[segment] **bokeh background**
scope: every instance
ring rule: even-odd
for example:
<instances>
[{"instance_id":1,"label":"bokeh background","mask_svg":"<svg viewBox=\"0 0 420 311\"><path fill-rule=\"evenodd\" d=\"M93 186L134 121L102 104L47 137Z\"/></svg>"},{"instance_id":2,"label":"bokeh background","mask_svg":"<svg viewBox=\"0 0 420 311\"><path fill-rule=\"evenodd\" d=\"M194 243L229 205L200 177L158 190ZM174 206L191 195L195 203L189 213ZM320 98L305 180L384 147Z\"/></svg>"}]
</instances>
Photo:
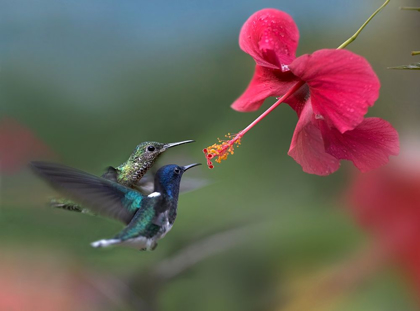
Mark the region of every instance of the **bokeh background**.
<instances>
[{"instance_id":1,"label":"bokeh background","mask_svg":"<svg viewBox=\"0 0 420 311\"><path fill-rule=\"evenodd\" d=\"M204 166L188 172L188 176L205 180L207 185L180 197L178 218L173 229L154 252L147 253L125 248L92 249L89 242L113 236L121 227L117 222L49 208L46 203L54 193L24 166L32 158L51 159L100 175L105 167L122 163L140 141L151 140L170 142L195 138L196 143L173 149L160 159L158 165L175 162L182 165L205 160L201 150L227 133L241 130L260 113L243 114L231 110L230 105L244 90L254 70L254 60L237 47L240 27L253 12L266 7L278 8L293 15L301 34L298 55L324 48L335 48L353 34L373 11L382 4L382 0L254 1L126 1L0 0L0 158L2 165L0 188L0 310L354 310L419 310L419 295L398 264L379 265L373 240L355 219L345 197L355 174L352 164L344 163L338 172L328 177L308 175L287 154L297 117L290 107L282 105L243 138L242 145L234 155L211 171ZM417 0L395 0L371 22L349 49L367 58L382 82L381 97L367 115L388 119L400 132L403 152L419 140L420 93L418 72L390 70L386 67L418 62L409 52L420 49L420 12L399 10L399 6L420 6Z\"/></svg>"}]
</instances>

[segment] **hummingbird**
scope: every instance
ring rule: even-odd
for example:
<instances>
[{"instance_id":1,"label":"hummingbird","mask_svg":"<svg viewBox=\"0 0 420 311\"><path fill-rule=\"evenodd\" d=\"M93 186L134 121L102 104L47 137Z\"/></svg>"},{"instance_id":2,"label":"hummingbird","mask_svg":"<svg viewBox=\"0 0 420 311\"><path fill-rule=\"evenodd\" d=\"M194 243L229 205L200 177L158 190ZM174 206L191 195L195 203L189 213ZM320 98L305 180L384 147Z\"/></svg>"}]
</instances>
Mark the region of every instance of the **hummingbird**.
<instances>
[{"instance_id":1,"label":"hummingbird","mask_svg":"<svg viewBox=\"0 0 420 311\"><path fill-rule=\"evenodd\" d=\"M136 146L136 147L126 162L123 163L115 168L111 166L108 167L102 176L104 178L118 183L129 188L139 190L139 181L153 165L160 155L170 148L189 143L194 142L194 140L187 140L173 143L163 143L151 141L143 142ZM90 210L85 208L74 202L68 199L58 198L60 199L51 199L50 204L54 207L72 211L90 213Z\"/></svg>"},{"instance_id":2,"label":"hummingbird","mask_svg":"<svg viewBox=\"0 0 420 311\"><path fill-rule=\"evenodd\" d=\"M111 245L123 245L149 251L154 250L157 246L157 241L162 238L171 230L177 215L178 198L181 179L184 172L195 166L202 164L196 163L185 166L180 166L173 164L163 166L156 172L154 183L154 192L146 196L135 190L113 181L100 177L63 165L46 162L31 162L32 168L55 188L78 202L89 207L94 213L119 220L126 225L123 230L110 239L103 239L90 244L94 247L107 247Z\"/></svg>"}]
</instances>

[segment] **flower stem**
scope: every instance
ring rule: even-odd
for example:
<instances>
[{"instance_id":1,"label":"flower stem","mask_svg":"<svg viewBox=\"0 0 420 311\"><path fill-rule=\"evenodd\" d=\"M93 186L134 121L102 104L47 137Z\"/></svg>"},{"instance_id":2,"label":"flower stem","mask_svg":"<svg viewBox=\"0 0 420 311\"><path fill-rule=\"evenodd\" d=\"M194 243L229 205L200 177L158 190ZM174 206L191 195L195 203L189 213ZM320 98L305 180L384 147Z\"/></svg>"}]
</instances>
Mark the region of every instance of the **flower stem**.
<instances>
[{"instance_id":1,"label":"flower stem","mask_svg":"<svg viewBox=\"0 0 420 311\"><path fill-rule=\"evenodd\" d=\"M420 55L420 51L412 51L411 54L412 56L419 55Z\"/></svg>"},{"instance_id":2,"label":"flower stem","mask_svg":"<svg viewBox=\"0 0 420 311\"><path fill-rule=\"evenodd\" d=\"M368 19L366 21L356 32L355 34L354 34L336 49L342 49L346 48L349 44L356 40L356 39L361 32L372 19L390 2L390 0L386 0Z\"/></svg>"}]
</instances>

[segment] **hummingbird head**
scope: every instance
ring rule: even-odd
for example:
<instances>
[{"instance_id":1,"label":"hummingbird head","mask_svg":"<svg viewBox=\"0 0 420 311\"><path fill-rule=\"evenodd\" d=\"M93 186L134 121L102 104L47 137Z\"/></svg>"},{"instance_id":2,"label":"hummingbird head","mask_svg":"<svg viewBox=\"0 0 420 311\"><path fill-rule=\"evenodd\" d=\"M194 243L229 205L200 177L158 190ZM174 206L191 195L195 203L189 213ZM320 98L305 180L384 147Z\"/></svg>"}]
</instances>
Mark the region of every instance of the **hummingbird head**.
<instances>
[{"instance_id":1,"label":"hummingbird head","mask_svg":"<svg viewBox=\"0 0 420 311\"><path fill-rule=\"evenodd\" d=\"M170 196L177 197L179 192L179 188L182 176L184 172L191 168L202 164L200 163L195 163L185 166L179 166L174 164L166 165L160 168L157 172L155 176L155 191L164 192Z\"/></svg>"},{"instance_id":2,"label":"hummingbird head","mask_svg":"<svg viewBox=\"0 0 420 311\"><path fill-rule=\"evenodd\" d=\"M143 142L136 146L136 148L130 157L131 162L139 162L144 163L148 162L152 163L158 156L168 149L177 146L188 143L194 142L194 140L187 140L183 141L174 143L165 143L155 142L151 141Z\"/></svg>"}]
</instances>

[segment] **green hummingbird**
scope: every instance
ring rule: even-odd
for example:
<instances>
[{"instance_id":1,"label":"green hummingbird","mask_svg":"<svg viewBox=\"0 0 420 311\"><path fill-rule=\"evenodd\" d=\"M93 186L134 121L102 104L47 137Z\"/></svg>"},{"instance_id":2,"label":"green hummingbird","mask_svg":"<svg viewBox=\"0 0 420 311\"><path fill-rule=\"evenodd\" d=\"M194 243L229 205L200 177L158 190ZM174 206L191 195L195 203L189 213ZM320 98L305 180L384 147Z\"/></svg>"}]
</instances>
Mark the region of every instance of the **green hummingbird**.
<instances>
[{"instance_id":1,"label":"green hummingbird","mask_svg":"<svg viewBox=\"0 0 420 311\"><path fill-rule=\"evenodd\" d=\"M151 141L143 142L136 146L136 147L126 162L123 163L115 168L111 166L108 167L102 177L109 180L116 182L128 188L139 190L139 182L141 179L152 166L160 155L170 148L189 143L194 142L194 140L186 140L181 142L169 143L163 143ZM91 213L91 211L72 201L66 198L61 198L57 199L53 199L49 202L51 206L67 210L87 213Z\"/></svg>"},{"instance_id":2,"label":"green hummingbird","mask_svg":"<svg viewBox=\"0 0 420 311\"><path fill-rule=\"evenodd\" d=\"M106 247L112 245L122 245L150 251L156 248L158 240L164 237L171 229L176 218L179 192L181 178L185 171L200 164L196 163L185 166L179 166L174 164L163 166L157 171L154 181L154 192L146 196L137 191L120 184L101 177L95 176L79 170L62 165L45 162L32 162L31 164L36 173L45 179L56 189L87 207L95 213L108 217L114 218L124 223L126 227L113 238L100 240L92 243L92 247Z\"/></svg>"}]
</instances>

